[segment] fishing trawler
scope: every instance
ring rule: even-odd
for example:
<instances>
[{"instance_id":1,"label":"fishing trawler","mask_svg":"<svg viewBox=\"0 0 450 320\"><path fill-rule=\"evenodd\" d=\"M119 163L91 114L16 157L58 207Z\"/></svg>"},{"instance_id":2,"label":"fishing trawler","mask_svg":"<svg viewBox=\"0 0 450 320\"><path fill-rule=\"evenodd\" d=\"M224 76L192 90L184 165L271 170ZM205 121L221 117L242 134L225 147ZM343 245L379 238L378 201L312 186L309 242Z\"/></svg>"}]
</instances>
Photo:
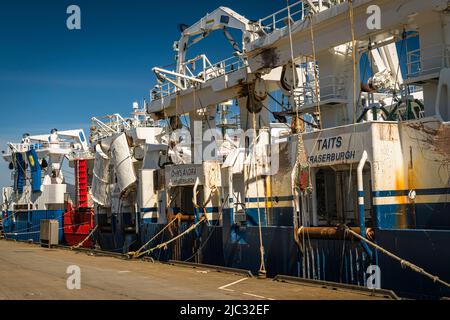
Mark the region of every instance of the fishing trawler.
<instances>
[{"instance_id":1,"label":"fishing trawler","mask_svg":"<svg viewBox=\"0 0 450 320\"><path fill-rule=\"evenodd\" d=\"M41 220L50 219L58 221L58 242L70 245L77 245L87 236L93 226L93 212L89 206L88 191L88 173L90 165L92 172L93 158L89 155L88 143L82 129L62 131L52 129L50 134L34 135L24 134L20 143L8 143L8 150L3 152L3 159L9 163L9 168L12 172L13 186L2 188L3 203L2 208L3 234L6 239L40 242L40 226ZM73 184L69 184L64 174L64 162L67 158L68 163L76 172L72 173L76 178Z\"/></svg>"},{"instance_id":2,"label":"fishing trawler","mask_svg":"<svg viewBox=\"0 0 450 320\"><path fill-rule=\"evenodd\" d=\"M449 1L386 1L380 0L324 1L299 1L263 19L252 21L222 6L191 26L183 26L180 40L173 45L177 55L175 71L154 67L158 83L152 90L147 112L155 119L180 123L182 116L189 120L188 139L183 139L183 147L191 147L191 161L153 166L155 184L151 187L155 195L153 219L167 222L175 215L185 223L182 232L160 240L146 252L155 257L155 250L177 247L171 258L252 270L262 276L285 275L366 286L370 282L403 295L437 297L449 295L448 287L440 280L450 281L450 251L446 245L450 237L450 182L448 141L450 137L448 89L449 83ZM216 120L216 106L233 99L239 111L241 140L224 158L211 151L217 149L221 131ZM233 50L233 58L212 64L206 54L189 58L188 49L216 30L223 31ZM380 27L370 24L371 12L382 12ZM242 42L237 44L228 29L241 30ZM192 233L197 240L195 247L189 245ZM276 91L283 96L283 102L274 98ZM280 110L272 108L275 101Z\"/></svg>"},{"instance_id":3,"label":"fishing trawler","mask_svg":"<svg viewBox=\"0 0 450 320\"><path fill-rule=\"evenodd\" d=\"M130 252L140 244L142 235L147 231L142 229L146 221L154 221L156 204L157 200L152 197L153 177L147 168L158 165L159 158L152 157L152 153L166 152L167 144L160 143L158 137L163 135L163 128L149 117L143 109L139 109L139 105L136 101L133 105L132 117L124 118L119 114L115 114L92 118L91 137L91 149L95 157L91 191L94 204L96 227L95 237L100 248L104 250L126 253Z\"/></svg>"},{"instance_id":4,"label":"fishing trawler","mask_svg":"<svg viewBox=\"0 0 450 320\"><path fill-rule=\"evenodd\" d=\"M50 135L25 137L21 144L9 144L9 151L3 155L13 169L14 187L3 188L3 226L5 237L38 241L39 219L56 218L63 227L59 236L72 245L97 246L104 250L119 252L133 258L150 257L154 259L187 261L250 270L261 277L283 275L393 290L403 296L436 298L450 295L450 251L446 245L450 238L450 175L449 164L450 118L449 2L445 0L352 0L297 1L264 19L251 20L226 7L220 7L190 26L181 25L181 38L172 45L176 53L176 69L152 68L158 82L150 91L151 100L141 106L134 104L132 117L124 118L118 114L92 119L90 148L80 132L54 132ZM231 58L215 63L205 54L189 57L190 49L212 33L222 31L232 50ZM73 191L69 192L59 164L66 156L75 172ZM234 38L235 31L242 33L239 43ZM63 137L76 140L68 145ZM382 15L378 24L376 12Z\"/></svg>"}]
</instances>

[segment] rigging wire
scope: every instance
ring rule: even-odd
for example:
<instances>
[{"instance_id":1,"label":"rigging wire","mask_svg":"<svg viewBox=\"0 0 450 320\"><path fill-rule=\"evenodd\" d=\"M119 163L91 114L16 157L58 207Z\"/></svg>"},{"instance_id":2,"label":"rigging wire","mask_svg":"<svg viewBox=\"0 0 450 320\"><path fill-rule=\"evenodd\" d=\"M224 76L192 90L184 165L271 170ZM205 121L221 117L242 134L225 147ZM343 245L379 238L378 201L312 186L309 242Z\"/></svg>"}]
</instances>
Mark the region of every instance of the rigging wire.
<instances>
[{"instance_id":1,"label":"rigging wire","mask_svg":"<svg viewBox=\"0 0 450 320\"><path fill-rule=\"evenodd\" d=\"M316 111L318 115L318 123L319 129L322 129L322 125L321 110L319 95L319 87L317 69L316 49L315 46L314 29L313 25L312 14L309 15L310 25L310 30L311 40L313 60L314 70L314 74L315 94L317 103L316 107Z\"/></svg>"},{"instance_id":2,"label":"rigging wire","mask_svg":"<svg viewBox=\"0 0 450 320\"><path fill-rule=\"evenodd\" d=\"M253 134L253 144L252 148L253 150L253 154L252 158L255 178L256 190L257 198L256 200L258 212L258 229L259 233L260 251L260 263L259 276L265 276L267 272L266 273L265 260L265 250L263 241L261 221L261 215L259 199L258 174L256 158L256 138L257 140L256 133L257 135L256 128L256 113L252 112Z\"/></svg>"},{"instance_id":3,"label":"rigging wire","mask_svg":"<svg viewBox=\"0 0 450 320\"><path fill-rule=\"evenodd\" d=\"M300 182L300 176L303 170L298 167L303 163L302 167L307 163L306 158L301 131L299 112L299 103L294 98L295 110L296 118L295 123L298 140L297 151L298 149L297 160L294 169L294 177L293 183L296 183L296 178ZM299 220L298 211L294 217L294 238L300 249L303 254L303 276L307 268L308 272L308 276L309 278L309 250L312 250L311 242L309 238L309 232L308 235L308 240L309 248L306 247L305 238L303 236L303 246L298 240L297 232L299 225ZM288 20L288 28L290 44L291 63L292 65L294 86L297 78L297 68L294 59L292 33L291 22L292 22L289 4L289 0L287 0ZM303 228L306 221L306 213L305 194L301 191L296 195L295 191L298 187L294 187L294 197L298 197L301 204L298 209L302 218L302 224L301 228ZM315 82L315 87L317 102L317 113L320 120L320 103L318 95L318 86L317 69L315 68L314 78ZM313 53L314 65L316 64L314 39L311 16L309 16L311 24L311 36ZM291 91L291 95L295 96L295 86ZM314 262L313 264L313 273L315 273ZM302 120L306 123L302 117Z\"/></svg>"},{"instance_id":4,"label":"rigging wire","mask_svg":"<svg viewBox=\"0 0 450 320\"><path fill-rule=\"evenodd\" d=\"M260 251L260 267L258 273L260 277L266 277L267 273L265 263L265 251L263 239L262 228L261 221L262 223L261 214L261 210L259 200L258 174L256 158L256 143L258 138L257 133L257 129L256 112L252 112L248 111L247 114L247 120L250 112L252 115L252 125L253 129L252 153L250 165L248 171L249 177L251 174L251 170L253 169L256 187L256 194L257 198L256 201L257 205L258 221L258 228ZM251 87L249 83L247 83L247 89L249 96L246 98L249 99L251 94L253 94L251 91ZM250 191L249 190L249 179L247 179L246 184L246 192ZM254 102L252 98L250 102Z\"/></svg>"},{"instance_id":5,"label":"rigging wire","mask_svg":"<svg viewBox=\"0 0 450 320\"><path fill-rule=\"evenodd\" d=\"M359 98L357 98L357 63L358 65L357 56L357 45L355 35L354 12L353 4L353 0L349 0L349 14L352 48L352 53L353 75L353 134L356 134L357 107L359 103ZM348 195L350 195L352 188L352 181L353 163L350 163L349 169L348 190ZM364 146L361 147L364 149Z\"/></svg>"},{"instance_id":6,"label":"rigging wire","mask_svg":"<svg viewBox=\"0 0 450 320\"><path fill-rule=\"evenodd\" d=\"M357 86L356 82L357 74L357 60L356 55L357 49L357 45L355 37L354 11L353 4L353 0L349 0L349 16L351 28L351 36L352 48L353 70L353 124L356 124L357 102Z\"/></svg>"}]
</instances>

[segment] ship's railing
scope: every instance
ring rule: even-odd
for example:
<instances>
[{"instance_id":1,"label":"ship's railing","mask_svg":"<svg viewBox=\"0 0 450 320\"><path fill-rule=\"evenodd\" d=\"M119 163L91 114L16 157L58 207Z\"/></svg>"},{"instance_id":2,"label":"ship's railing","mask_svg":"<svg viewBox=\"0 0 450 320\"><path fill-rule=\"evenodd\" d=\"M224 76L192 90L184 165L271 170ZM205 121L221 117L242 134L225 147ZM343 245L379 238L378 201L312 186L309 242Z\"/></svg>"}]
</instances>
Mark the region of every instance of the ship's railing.
<instances>
[{"instance_id":1,"label":"ship's railing","mask_svg":"<svg viewBox=\"0 0 450 320\"><path fill-rule=\"evenodd\" d=\"M60 141L62 142L51 143L47 142L31 143L11 143L7 144L10 146L10 151L15 152L23 153L28 151L33 150L39 151L44 150L51 148L66 149L71 149L73 145L69 142Z\"/></svg>"},{"instance_id":2,"label":"ship's railing","mask_svg":"<svg viewBox=\"0 0 450 320\"><path fill-rule=\"evenodd\" d=\"M276 30L284 28L288 25L288 18L290 14L291 19L291 23L302 20L309 14L308 6L302 1L298 1L264 18L258 20L258 24L261 29L264 33L268 34Z\"/></svg>"},{"instance_id":3,"label":"ship's railing","mask_svg":"<svg viewBox=\"0 0 450 320\"><path fill-rule=\"evenodd\" d=\"M411 94L419 92L421 92L424 90L419 86L412 85L408 86L409 93Z\"/></svg>"},{"instance_id":4,"label":"ship's railing","mask_svg":"<svg viewBox=\"0 0 450 320\"><path fill-rule=\"evenodd\" d=\"M120 133L133 128L142 128L155 127L156 125L154 121L149 117L145 115L144 111L141 111L137 114L140 118L124 118L118 114L110 115L105 116L100 118L94 117L92 119L93 126L91 129L90 138L91 142L96 142L102 140L111 136L115 134Z\"/></svg>"},{"instance_id":5,"label":"ship's railing","mask_svg":"<svg viewBox=\"0 0 450 320\"><path fill-rule=\"evenodd\" d=\"M87 159L92 158L94 157L91 151L84 151L79 150L75 151L70 154L70 158L75 159Z\"/></svg>"},{"instance_id":6,"label":"ship's railing","mask_svg":"<svg viewBox=\"0 0 450 320\"><path fill-rule=\"evenodd\" d=\"M289 18L290 16L292 23L303 20L310 15L313 11L310 6L307 2L303 0L304 1L298 1L264 18L258 20L258 24L260 28L265 34L269 34L277 30L282 29L288 26ZM346 0L323 0L320 2L316 0L310 1L314 4L319 11L330 8L332 6L341 3L346 2Z\"/></svg>"},{"instance_id":7,"label":"ship's railing","mask_svg":"<svg viewBox=\"0 0 450 320\"><path fill-rule=\"evenodd\" d=\"M193 60L186 62L183 66L186 75L200 79L198 80L208 81L220 77L245 68L247 64L246 60L240 56L234 56L213 64L209 63L205 66L199 74L195 75L193 70L188 66L193 63ZM158 100L171 95L179 91L188 89L194 86L194 82L187 80L183 80L184 84L179 87L172 83L168 82L158 85L152 90L151 99L153 100Z\"/></svg>"},{"instance_id":8,"label":"ship's railing","mask_svg":"<svg viewBox=\"0 0 450 320\"><path fill-rule=\"evenodd\" d=\"M232 73L246 67L246 62L242 57L238 56L233 56L235 57L228 58L217 63L213 65L209 68L205 69L206 78L203 74L199 76L204 80L209 80L220 77L220 76Z\"/></svg>"},{"instance_id":9,"label":"ship's railing","mask_svg":"<svg viewBox=\"0 0 450 320\"><path fill-rule=\"evenodd\" d=\"M442 44L435 44L437 45L430 46L409 51L407 54L407 78L413 78L430 74L439 73L442 68L450 67L450 47Z\"/></svg>"},{"instance_id":10,"label":"ship's railing","mask_svg":"<svg viewBox=\"0 0 450 320\"><path fill-rule=\"evenodd\" d=\"M151 99L152 101L157 100L159 100L165 97L169 96L174 93L177 92L177 87L171 83L162 83L164 84L160 84L156 85L152 91L151 95Z\"/></svg>"},{"instance_id":11,"label":"ship's railing","mask_svg":"<svg viewBox=\"0 0 450 320\"><path fill-rule=\"evenodd\" d=\"M113 114L111 115L107 115L100 118L94 117L90 120L92 121L91 138L92 141L97 141L103 139L112 135L116 133L123 132L123 131L131 128L131 124L119 114Z\"/></svg>"},{"instance_id":12,"label":"ship's railing","mask_svg":"<svg viewBox=\"0 0 450 320\"><path fill-rule=\"evenodd\" d=\"M30 145L28 144L13 143L9 143L10 151L14 152L18 152L21 153L26 152L30 150ZM35 147L36 150L42 149L41 144L36 144Z\"/></svg>"},{"instance_id":13,"label":"ship's railing","mask_svg":"<svg viewBox=\"0 0 450 320\"><path fill-rule=\"evenodd\" d=\"M59 143L51 144L50 143L50 147L52 147L60 149L72 149L73 145L72 143L68 142L57 142Z\"/></svg>"},{"instance_id":14,"label":"ship's railing","mask_svg":"<svg viewBox=\"0 0 450 320\"><path fill-rule=\"evenodd\" d=\"M305 104L316 103L318 100L323 101L335 99L346 99L346 89L345 80L343 77L333 76L319 78L318 83L318 91L316 94L316 86L314 81L310 81L298 87L294 92L294 98L299 105Z\"/></svg>"}]
</instances>

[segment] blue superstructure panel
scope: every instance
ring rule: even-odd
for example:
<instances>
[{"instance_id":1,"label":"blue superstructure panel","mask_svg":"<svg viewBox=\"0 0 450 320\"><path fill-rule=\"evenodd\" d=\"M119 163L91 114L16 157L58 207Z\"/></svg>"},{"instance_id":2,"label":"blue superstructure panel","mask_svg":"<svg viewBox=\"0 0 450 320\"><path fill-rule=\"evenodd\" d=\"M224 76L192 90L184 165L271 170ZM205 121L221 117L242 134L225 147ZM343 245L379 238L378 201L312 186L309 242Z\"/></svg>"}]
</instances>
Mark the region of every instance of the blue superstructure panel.
<instances>
[{"instance_id":1,"label":"blue superstructure panel","mask_svg":"<svg viewBox=\"0 0 450 320\"><path fill-rule=\"evenodd\" d=\"M30 165L30 169L32 181L32 192L40 192L41 184L41 171L42 171L36 151L33 149L26 153L28 161Z\"/></svg>"},{"instance_id":2,"label":"blue superstructure panel","mask_svg":"<svg viewBox=\"0 0 450 320\"><path fill-rule=\"evenodd\" d=\"M24 193L23 192L25 181L25 173L26 175L25 166L25 162L21 153L15 153L13 157L14 159L16 174L15 173L14 187L15 191L16 191L20 194Z\"/></svg>"}]
</instances>

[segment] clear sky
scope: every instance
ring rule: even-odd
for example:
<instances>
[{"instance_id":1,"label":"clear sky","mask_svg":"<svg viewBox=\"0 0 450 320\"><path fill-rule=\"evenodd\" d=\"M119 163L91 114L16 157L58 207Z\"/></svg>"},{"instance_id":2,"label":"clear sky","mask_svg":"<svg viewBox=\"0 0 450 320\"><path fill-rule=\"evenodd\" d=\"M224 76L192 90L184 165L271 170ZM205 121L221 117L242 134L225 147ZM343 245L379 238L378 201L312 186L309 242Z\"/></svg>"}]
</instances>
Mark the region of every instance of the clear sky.
<instances>
[{"instance_id":1,"label":"clear sky","mask_svg":"<svg viewBox=\"0 0 450 320\"><path fill-rule=\"evenodd\" d=\"M179 0L161 1L139 0L42 0L3 0L0 6L0 150L5 150L7 141L18 141L25 132L33 134L48 133L51 128L65 129L84 128L87 135L91 117L114 113L129 114L133 100L141 101L147 96L155 81L151 71L152 67L174 63L172 42L179 39L178 24L191 24L220 6L227 6L250 19L258 20L286 6L286 0ZM203 43L213 63L232 54L231 47L220 32ZM71 3L81 7L81 30L68 30L66 26L67 15L66 10ZM0 161L0 186L10 185L10 174L5 161Z\"/></svg>"}]
</instances>

